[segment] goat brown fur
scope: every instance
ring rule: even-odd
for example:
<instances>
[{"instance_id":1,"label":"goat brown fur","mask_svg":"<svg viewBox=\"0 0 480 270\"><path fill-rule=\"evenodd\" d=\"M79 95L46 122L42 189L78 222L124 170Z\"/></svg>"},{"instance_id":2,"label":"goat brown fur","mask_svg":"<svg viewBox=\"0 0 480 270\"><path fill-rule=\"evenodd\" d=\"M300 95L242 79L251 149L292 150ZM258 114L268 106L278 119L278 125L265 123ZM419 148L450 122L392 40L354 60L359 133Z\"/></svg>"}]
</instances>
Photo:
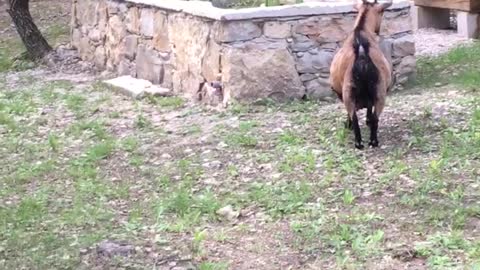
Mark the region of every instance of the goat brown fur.
<instances>
[{"instance_id":1,"label":"goat brown fur","mask_svg":"<svg viewBox=\"0 0 480 270\"><path fill-rule=\"evenodd\" d=\"M364 0L356 5L358 13L353 32L346 39L342 47L335 55L330 68L330 83L333 90L344 104L347 111L348 117L347 123L354 130L355 136L355 146L360 149L363 148L356 112L361 109L367 108L367 123L370 127L370 145L374 147L378 146L377 134L378 124L378 120L383 111L387 94L392 81L392 72L391 67L381 50L379 44L379 33L384 10L391 5L391 1L381 4L376 1L372 4ZM368 71L360 71L354 74L354 66L359 62L359 45L366 53L363 60L374 65L370 65L370 71L374 73L374 85L368 86L373 80L366 81L369 76ZM365 86L372 88L370 94L369 91Z\"/></svg>"}]
</instances>

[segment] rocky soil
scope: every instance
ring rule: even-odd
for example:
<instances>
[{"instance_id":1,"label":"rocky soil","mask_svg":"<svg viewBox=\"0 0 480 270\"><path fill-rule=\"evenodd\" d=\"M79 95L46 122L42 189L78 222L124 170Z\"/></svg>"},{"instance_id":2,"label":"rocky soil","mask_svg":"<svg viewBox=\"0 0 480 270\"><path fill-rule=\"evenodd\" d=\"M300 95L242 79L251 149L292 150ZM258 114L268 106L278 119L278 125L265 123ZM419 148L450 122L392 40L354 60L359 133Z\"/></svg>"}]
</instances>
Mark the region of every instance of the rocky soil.
<instances>
[{"instance_id":1,"label":"rocky soil","mask_svg":"<svg viewBox=\"0 0 480 270\"><path fill-rule=\"evenodd\" d=\"M416 31L414 35L416 54L418 56L435 56L444 53L453 48L462 45L466 45L471 44L474 40L464 38L458 35L455 30L449 30L427 29L421 29Z\"/></svg>"}]
</instances>

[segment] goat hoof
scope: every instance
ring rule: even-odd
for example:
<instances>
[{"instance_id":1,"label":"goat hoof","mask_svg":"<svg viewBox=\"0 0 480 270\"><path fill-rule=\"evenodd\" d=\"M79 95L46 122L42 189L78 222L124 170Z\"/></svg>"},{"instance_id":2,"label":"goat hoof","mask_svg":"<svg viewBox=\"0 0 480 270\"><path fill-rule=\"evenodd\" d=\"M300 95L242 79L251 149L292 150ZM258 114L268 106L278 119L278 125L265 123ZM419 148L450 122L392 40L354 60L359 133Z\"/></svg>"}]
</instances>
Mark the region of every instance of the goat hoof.
<instances>
[{"instance_id":1,"label":"goat hoof","mask_svg":"<svg viewBox=\"0 0 480 270\"><path fill-rule=\"evenodd\" d=\"M369 146L374 147L378 147L379 145L379 144L378 140L373 140L375 141L370 141L369 144Z\"/></svg>"},{"instance_id":2,"label":"goat hoof","mask_svg":"<svg viewBox=\"0 0 480 270\"><path fill-rule=\"evenodd\" d=\"M364 149L364 145L361 143L355 143L355 146L356 148L361 150Z\"/></svg>"}]
</instances>

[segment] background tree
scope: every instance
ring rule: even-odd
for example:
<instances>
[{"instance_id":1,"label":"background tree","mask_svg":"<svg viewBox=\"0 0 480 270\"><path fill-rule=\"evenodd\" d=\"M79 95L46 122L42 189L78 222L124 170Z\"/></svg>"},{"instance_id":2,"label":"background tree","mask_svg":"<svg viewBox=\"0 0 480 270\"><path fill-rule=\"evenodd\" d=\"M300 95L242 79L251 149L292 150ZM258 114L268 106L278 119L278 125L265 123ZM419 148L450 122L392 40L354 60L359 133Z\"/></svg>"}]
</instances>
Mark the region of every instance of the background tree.
<instances>
[{"instance_id":1,"label":"background tree","mask_svg":"<svg viewBox=\"0 0 480 270\"><path fill-rule=\"evenodd\" d=\"M7 0L8 7L7 11L13 21L17 31L22 40L22 41L26 48L29 59L30 58L33 60L38 60L44 58L52 49L52 48L45 39L35 24L29 10L29 0Z\"/></svg>"}]
</instances>

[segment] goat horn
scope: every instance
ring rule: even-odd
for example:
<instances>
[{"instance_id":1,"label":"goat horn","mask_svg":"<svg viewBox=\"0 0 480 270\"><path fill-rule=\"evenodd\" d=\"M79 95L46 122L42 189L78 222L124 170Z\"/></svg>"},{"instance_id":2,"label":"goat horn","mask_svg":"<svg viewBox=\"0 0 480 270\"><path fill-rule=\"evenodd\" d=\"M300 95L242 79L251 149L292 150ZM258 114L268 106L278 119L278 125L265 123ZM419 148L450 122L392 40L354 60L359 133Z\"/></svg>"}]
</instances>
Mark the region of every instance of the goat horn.
<instances>
[{"instance_id":1,"label":"goat horn","mask_svg":"<svg viewBox=\"0 0 480 270\"><path fill-rule=\"evenodd\" d=\"M393 4L393 0L388 0L390 1L387 1L381 4L383 9L385 9L389 7Z\"/></svg>"}]
</instances>

